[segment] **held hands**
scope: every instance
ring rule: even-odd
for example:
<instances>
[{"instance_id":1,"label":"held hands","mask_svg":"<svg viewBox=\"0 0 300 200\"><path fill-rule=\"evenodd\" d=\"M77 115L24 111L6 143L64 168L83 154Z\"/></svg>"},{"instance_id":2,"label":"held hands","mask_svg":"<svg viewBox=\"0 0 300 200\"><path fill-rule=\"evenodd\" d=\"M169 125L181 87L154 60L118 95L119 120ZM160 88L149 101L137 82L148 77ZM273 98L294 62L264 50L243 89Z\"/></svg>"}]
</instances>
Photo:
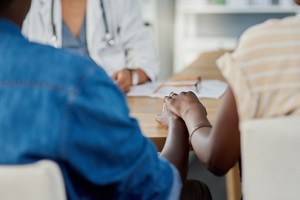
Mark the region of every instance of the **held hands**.
<instances>
[{"instance_id":1,"label":"held hands","mask_svg":"<svg viewBox=\"0 0 300 200\"><path fill-rule=\"evenodd\" d=\"M182 92L178 94L173 93L163 99L166 105L170 111L174 113L185 121L190 117L193 116L201 116L201 118L206 118L207 114L205 107L204 107L193 92Z\"/></svg>"},{"instance_id":2,"label":"held hands","mask_svg":"<svg viewBox=\"0 0 300 200\"><path fill-rule=\"evenodd\" d=\"M180 118L169 110L166 105L167 104L163 104L162 112L157 116L156 120L163 128L168 129L168 127L169 127L171 123L175 122L176 120L180 120Z\"/></svg>"},{"instance_id":3,"label":"held hands","mask_svg":"<svg viewBox=\"0 0 300 200\"><path fill-rule=\"evenodd\" d=\"M182 119L187 122L187 125L193 125L202 121L208 121L207 118L207 113L205 107L201 104L196 95L192 92L182 92L178 94L172 93L164 98L164 102L165 102L163 106L162 113L157 116L156 120L162 127L167 128L171 125L170 124L174 122Z\"/></svg>"}]
</instances>

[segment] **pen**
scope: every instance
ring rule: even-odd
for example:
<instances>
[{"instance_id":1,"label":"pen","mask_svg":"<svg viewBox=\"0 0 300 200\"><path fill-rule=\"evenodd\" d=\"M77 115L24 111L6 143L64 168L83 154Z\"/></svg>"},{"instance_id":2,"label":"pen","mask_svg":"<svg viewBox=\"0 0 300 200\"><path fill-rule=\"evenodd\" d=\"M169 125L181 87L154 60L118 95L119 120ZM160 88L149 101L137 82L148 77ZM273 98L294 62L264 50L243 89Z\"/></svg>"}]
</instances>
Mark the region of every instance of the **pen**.
<instances>
[{"instance_id":1,"label":"pen","mask_svg":"<svg viewBox=\"0 0 300 200\"><path fill-rule=\"evenodd\" d=\"M154 93L158 92L164 85L165 84L161 84L152 92Z\"/></svg>"}]
</instances>

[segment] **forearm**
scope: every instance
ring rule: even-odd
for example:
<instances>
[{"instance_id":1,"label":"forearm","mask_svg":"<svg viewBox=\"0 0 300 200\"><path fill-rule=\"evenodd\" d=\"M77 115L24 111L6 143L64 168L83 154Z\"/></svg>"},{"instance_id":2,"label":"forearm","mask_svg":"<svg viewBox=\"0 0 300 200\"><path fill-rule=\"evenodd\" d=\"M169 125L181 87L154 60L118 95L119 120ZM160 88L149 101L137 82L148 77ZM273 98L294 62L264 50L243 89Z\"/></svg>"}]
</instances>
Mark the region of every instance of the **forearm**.
<instances>
[{"instance_id":1,"label":"forearm","mask_svg":"<svg viewBox=\"0 0 300 200\"><path fill-rule=\"evenodd\" d=\"M188 132L184 123L181 119L179 119L169 124L168 135L165 145L160 155L166 159L174 165L178 170L180 174L183 181L186 179L187 168L188 158L189 146L188 137Z\"/></svg>"},{"instance_id":2,"label":"forearm","mask_svg":"<svg viewBox=\"0 0 300 200\"><path fill-rule=\"evenodd\" d=\"M214 156L214 142L212 132L212 128L210 123L206 115L206 113L200 112L199 113L199 109L195 108L192 108L182 115L183 119L186 124L189 133L190 141L194 151L197 156L204 164L208 169L211 169L211 166L213 162Z\"/></svg>"},{"instance_id":3,"label":"forearm","mask_svg":"<svg viewBox=\"0 0 300 200\"><path fill-rule=\"evenodd\" d=\"M143 70L139 68L138 68L134 70L138 73L139 81L138 79L138 84L142 84L150 81L150 79L144 70Z\"/></svg>"},{"instance_id":4,"label":"forearm","mask_svg":"<svg viewBox=\"0 0 300 200\"><path fill-rule=\"evenodd\" d=\"M207 167L210 171L218 175L222 175L226 173L236 162L240 156L240 137L238 123L239 125L239 120L234 97L230 88L224 96L224 100L219 109L216 120L213 128L203 126L205 127L200 128L194 132L192 136L191 141L193 148L198 157ZM187 115L184 115L184 121L186 122L189 129L189 133L193 132L193 127L197 126L197 123L202 123L206 124L208 120L205 113L197 111L196 109L191 109Z\"/></svg>"},{"instance_id":5,"label":"forearm","mask_svg":"<svg viewBox=\"0 0 300 200\"><path fill-rule=\"evenodd\" d=\"M198 158L207 168L207 169L211 170L211 166L213 154L213 150L211 136L211 128L207 127L203 127L203 128L196 130L190 138L191 145L194 151Z\"/></svg>"},{"instance_id":6,"label":"forearm","mask_svg":"<svg viewBox=\"0 0 300 200\"><path fill-rule=\"evenodd\" d=\"M187 112L182 115L182 119L183 119L185 123L189 133L190 134L195 131L195 130L199 125L204 124L210 125L210 123L205 113L199 112L199 110L196 106L196 108L191 107Z\"/></svg>"}]
</instances>

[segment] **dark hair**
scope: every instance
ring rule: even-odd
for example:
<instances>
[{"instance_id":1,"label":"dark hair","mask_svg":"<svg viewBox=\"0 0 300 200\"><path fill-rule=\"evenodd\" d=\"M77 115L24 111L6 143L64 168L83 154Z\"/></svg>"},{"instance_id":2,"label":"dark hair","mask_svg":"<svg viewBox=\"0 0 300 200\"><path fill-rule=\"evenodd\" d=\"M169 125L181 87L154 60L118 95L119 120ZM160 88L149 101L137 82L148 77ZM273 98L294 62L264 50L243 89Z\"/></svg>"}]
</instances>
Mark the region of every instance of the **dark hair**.
<instances>
[{"instance_id":1,"label":"dark hair","mask_svg":"<svg viewBox=\"0 0 300 200\"><path fill-rule=\"evenodd\" d=\"M0 10L2 10L6 8L11 2L11 0L0 0Z\"/></svg>"}]
</instances>

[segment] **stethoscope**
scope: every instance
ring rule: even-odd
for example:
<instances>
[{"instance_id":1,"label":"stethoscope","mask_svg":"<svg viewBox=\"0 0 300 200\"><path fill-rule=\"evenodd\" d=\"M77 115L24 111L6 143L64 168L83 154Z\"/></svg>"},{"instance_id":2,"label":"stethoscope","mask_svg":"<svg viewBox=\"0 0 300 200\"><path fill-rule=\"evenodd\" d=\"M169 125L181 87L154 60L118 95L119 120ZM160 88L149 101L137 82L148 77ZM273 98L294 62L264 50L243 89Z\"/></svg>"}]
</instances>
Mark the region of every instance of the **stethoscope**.
<instances>
[{"instance_id":1,"label":"stethoscope","mask_svg":"<svg viewBox=\"0 0 300 200\"><path fill-rule=\"evenodd\" d=\"M115 44L115 40L114 35L110 31L108 26L108 22L106 12L104 5L103 0L100 0L100 6L102 11L102 15L105 28L105 35L103 39L104 42L109 46L114 46ZM56 27L54 21L54 0L52 0L51 5L51 20L52 32L51 43L56 47L58 47L58 36Z\"/></svg>"}]
</instances>

